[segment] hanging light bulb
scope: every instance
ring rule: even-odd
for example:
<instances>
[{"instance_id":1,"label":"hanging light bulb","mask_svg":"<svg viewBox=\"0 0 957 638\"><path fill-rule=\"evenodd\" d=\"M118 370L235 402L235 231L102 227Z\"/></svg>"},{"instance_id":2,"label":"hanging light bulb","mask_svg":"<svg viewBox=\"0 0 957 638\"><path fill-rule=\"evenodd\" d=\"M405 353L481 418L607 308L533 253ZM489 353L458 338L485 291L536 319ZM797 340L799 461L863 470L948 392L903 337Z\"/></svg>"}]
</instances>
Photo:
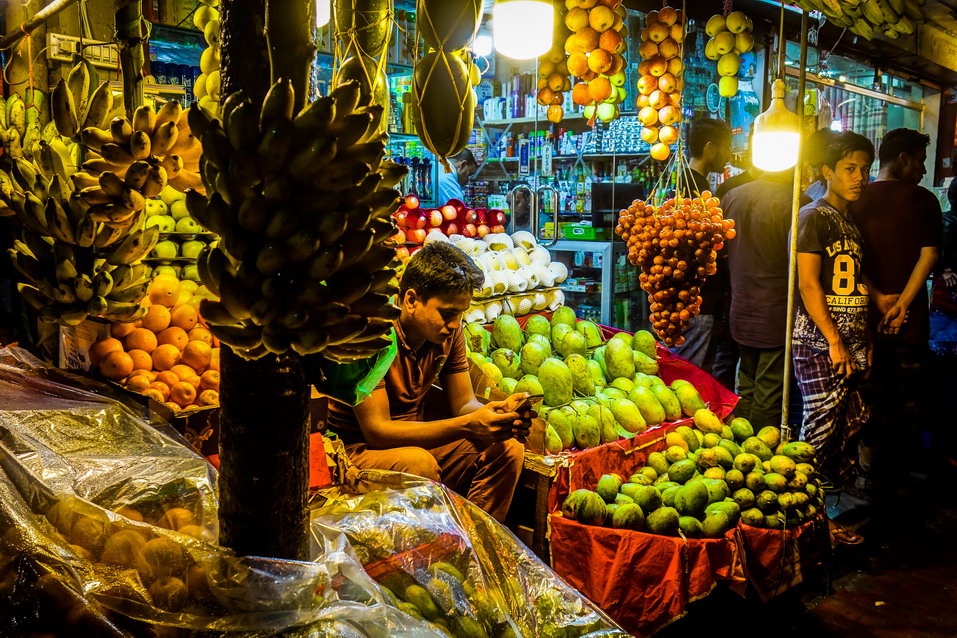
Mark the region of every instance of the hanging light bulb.
<instances>
[{"instance_id":1,"label":"hanging light bulb","mask_svg":"<svg viewBox=\"0 0 957 638\"><path fill-rule=\"evenodd\" d=\"M784 103L786 88L785 82L781 79L775 79L772 88L772 98L769 107L755 119L752 146L752 162L757 168L769 172L783 171L797 164L800 141L800 119L798 115L788 110Z\"/></svg>"},{"instance_id":2,"label":"hanging light bulb","mask_svg":"<svg viewBox=\"0 0 957 638\"><path fill-rule=\"evenodd\" d=\"M552 46L554 18L554 7L550 1L534 0L496 0L493 10L493 28L495 49L503 55L516 60L522 60L535 58L547 52Z\"/></svg>"},{"instance_id":3,"label":"hanging light bulb","mask_svg":"<svg viewBox=\"0 0 957 638\"><path fill-rule=\"evenodd\" d=\"M493 47L493 42L491 37L484 33L480 33L474 40L472 46L472 53L477 57L487 57L492 53Z\"/></svg>"},{"instance_id":4,"label":"hanging light bulb","mask_svg":"<svg viewBox=\"0 0 957 638\"><path fill-rule=\"evenodd\" d=\"M316 0L316 28L320 28L328 24L331 18L331 0Z\"/></svg>"}]
</instances>

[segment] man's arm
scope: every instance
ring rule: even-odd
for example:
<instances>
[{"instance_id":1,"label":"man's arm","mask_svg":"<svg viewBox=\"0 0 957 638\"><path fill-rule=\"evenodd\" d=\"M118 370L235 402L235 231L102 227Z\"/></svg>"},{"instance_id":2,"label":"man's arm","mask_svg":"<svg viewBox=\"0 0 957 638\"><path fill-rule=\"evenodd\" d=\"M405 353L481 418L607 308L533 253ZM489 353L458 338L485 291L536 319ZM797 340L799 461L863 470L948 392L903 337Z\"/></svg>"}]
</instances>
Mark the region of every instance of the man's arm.
<instances>
[{"instance_id":1,"label":"man's arm","mask_svg":"<svg viewBox=\"0 0 957 638\"><path fill-rule=\"evenodd\" d=\"M442 376L442 385L448 397L451 414L459 416L464 416L486 407L475 397L470 376L467 371L463 371ZM513 433L521 440L527 435L530 428L530 418L527 413L518 414L518 419L513 424ZM496 403L522 407L528 393L515 393L505 401Z\"/></svg>"},{"instance_id":2,"label":"man's arm","mask_svg":"<svg viewBox=\"0 0 957 638\"><path fill-rule=\"evenodd\" d=\"M917 296L920 290L924 286L931 272L939 257L939 248L935 246L923 246L921 250L919 260L912 271L904 289L895 303L886 311L879 327L880 331L890 334L897 334L905 321L908 308Z\"/></svg>"},{"instance_id":3,"label":"man's arm","mask_svg":"<svg viewBox=\"0 0 957 638\"><path fill-rule=\"evenodd\" d=\"M863 276L864 283L868 290L868 294L882 315L888 311L900 298L900 294L885 294L876 287L870 279L866 272Z\"/></svg>"},{"instance_id":4,"label":"man's arm","mask_svg":"<svg viewBox=\"0 0 957 638\"><path fill-rule=\"evenodd\" d=\"M854 363L850 353L843 342L827 306L825 293L820 281L822 259L820 254L799 252L797 256L798 262L799 289L805 309L829 344L829 353L834 371L839 374L848 376L854 372Z\"/></svg>"},{"instance_id":5,"label":"man's arm","mask_svg":"<svg viewBox=\"0 0 957 638\"><path fill-rule=\"evenodd\" d=\"M465 438L488 442L496 441L511 437L513 423L520 418L515 412L495 413L504 408L506 402L492 402L486 405L479 405L477 410L447 419L426 422L393 420L390 415L388 394L384 388L378 388L364 401L353 409L367 444L371 449L384 449L396 447L412 446L431 449Z\"/></svg>"}]
</instances>

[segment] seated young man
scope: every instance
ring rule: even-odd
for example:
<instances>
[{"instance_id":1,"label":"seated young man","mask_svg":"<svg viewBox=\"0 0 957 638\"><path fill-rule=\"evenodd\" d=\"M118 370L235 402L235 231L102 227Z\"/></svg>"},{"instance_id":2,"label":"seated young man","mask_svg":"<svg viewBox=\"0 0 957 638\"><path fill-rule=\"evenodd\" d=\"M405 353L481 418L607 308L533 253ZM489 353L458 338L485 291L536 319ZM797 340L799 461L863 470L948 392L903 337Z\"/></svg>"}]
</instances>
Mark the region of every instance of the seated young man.
<instances>
[{"instance_id":1,"label":"seated young man","mask_svg":"<svg viewBox=\"0 0 957 638\"><path fill-rule=\"evenodd\" d=\"M463 495L501 522L509 508L523 464L524 445L514 438L527 436L529 424L518 413L506 411L506 405L515 405L517 397L481 405L473 395L461 319L471 302L473 291L481 287L485 278L469 257L448 243L438 242L426 245L410 258L400 284L399 303L401 316L395 323L398 353L383 381L366 400L354 408L330 400L329 425L343 440L351 460L360 468L398 471L439 481ZM436 380L444 390L453 417L435 421L424 421L426 395Z\"/></svg>"}]
</instances>

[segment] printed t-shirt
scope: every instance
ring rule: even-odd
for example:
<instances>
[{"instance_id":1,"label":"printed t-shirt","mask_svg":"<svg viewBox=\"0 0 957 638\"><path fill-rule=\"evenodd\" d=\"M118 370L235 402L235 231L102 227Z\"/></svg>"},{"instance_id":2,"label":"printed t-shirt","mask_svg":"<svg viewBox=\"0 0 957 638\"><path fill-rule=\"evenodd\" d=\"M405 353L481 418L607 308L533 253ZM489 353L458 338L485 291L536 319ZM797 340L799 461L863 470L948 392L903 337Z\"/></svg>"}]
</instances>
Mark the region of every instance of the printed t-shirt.
<instances>
[{"instance_id":1,"label":"printed t-shirt","mask_svg":"<svg viewBox=\"0 0 957 638\"><path fill-rule=\"evenodd\" d=\"M863 253L861 235L849 214L842 213L822 198L802 208L799 215L798 253L818 253L821 257L821 281L828 309L842 339L861 367L866 367L868 293L863 279L862 262ZM829 350L829 344L808 313L799 295L795 315L794 340L814 350L825 352Z\"/></svg>"},{"instance_id":2,"label":"printed t-shirt","mask_svg":"<svg viewBox=\"0 0 957 638\"><path fill-rule=\"evenodd\" d=\"M388 396L390 415L393 420L424 421L424 398L439 376L468 371L469 367L462 328L458 328L441 346L426 342L417 352L409 347L399 321L395 321L397 354L387 373L376 389L385 388ZM330 399L329 406L329 428L338 434L345 443L363 442L364 438L352 407Z\"/></svg>"}]
</instances>

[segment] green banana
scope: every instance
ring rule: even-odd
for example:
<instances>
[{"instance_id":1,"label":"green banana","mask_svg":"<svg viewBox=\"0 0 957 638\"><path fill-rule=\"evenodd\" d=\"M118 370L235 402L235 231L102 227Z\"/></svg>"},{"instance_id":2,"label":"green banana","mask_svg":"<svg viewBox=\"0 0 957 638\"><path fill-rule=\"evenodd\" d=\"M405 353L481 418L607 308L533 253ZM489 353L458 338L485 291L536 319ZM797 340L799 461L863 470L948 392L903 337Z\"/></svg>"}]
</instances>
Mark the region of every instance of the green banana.
<instances>
[{"instance_id":1,"label":"green banana","mask_svg":"<svg viewBox=\"0 0 957 638\"><path fill-rule=\"evenodd\" d=\"M153 249L159 238L159 229L156 225L151 227L132 232L106 255L107 264L116 265L128 264L142 259Z\"/></svg>"},{"instance_id":2,"label":"green banana","mask_svg":"<svg viewBox=\"0 0 957 638\"><path fill-rule=\"evenodd\" d=\"M84 121L89 101L90 85L90 79L89 70L84 62L82 61L73 67L68 75L66 85L72 97L77 121Z\"/></svg>"}]
</instances>

